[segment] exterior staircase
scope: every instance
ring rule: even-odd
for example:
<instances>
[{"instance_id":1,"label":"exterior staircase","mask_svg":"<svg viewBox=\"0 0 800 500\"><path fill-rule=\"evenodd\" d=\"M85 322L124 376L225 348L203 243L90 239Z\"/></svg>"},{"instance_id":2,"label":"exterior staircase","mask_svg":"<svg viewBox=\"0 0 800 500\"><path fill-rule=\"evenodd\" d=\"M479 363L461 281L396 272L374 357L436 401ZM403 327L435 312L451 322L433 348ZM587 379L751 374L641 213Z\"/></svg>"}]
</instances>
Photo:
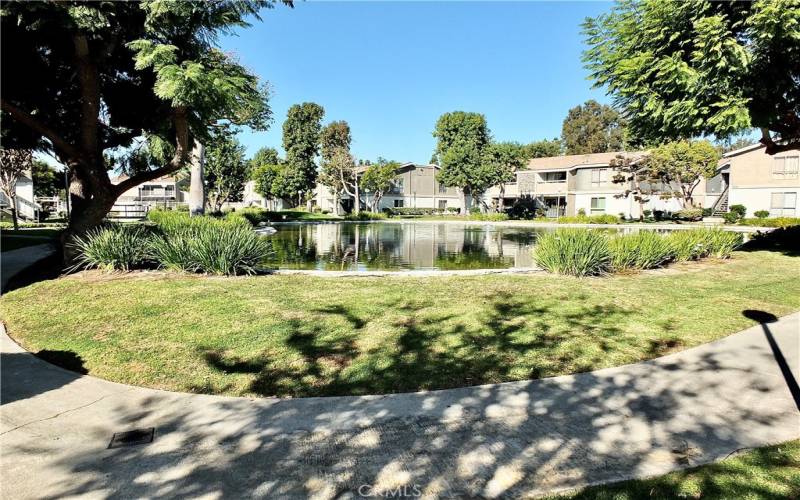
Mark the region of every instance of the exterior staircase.
<instances>
[{"instance_id":1,"label":"exterior staircase","mask_svg":"<svg viewBox=\"0 0 800 500\"><path fill-rule=\"evenodd\" d=\"M716 202L713 207L712 215L715 217L719 217L728 212L728 189L727 186Z\"/></svg>"}]
</instances>

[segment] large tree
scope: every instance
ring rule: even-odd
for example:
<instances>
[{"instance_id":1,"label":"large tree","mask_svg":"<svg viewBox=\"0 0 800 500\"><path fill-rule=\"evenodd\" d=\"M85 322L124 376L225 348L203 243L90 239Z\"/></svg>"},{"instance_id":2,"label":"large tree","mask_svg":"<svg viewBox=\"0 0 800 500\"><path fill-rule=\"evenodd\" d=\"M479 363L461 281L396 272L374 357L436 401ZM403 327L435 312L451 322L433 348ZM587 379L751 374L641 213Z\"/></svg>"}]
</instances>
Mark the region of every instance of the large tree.
<instances>
[{"instance_id":1,"label":"large tree","mask_svg":"<svg viewBox=\"0 0 800 500\"><path fill-rule=\"evenodd\" d=\"M634 135L659 142L665 139L683 139L705 135L726 137L750 127L760 128L768 155L800 147L800 3L796 0L760 0L752 2L721 2L705 0L670 1L654 0L621 0L609 13L585 21L583 31L589 48L584 54L584 60L597 87L606 88L629 119Z\"/></svg>"},{"instance_id":2,"label":"large tree","mask_svg":"<svg viewBox=\"0 0 800 500\"><path fill-rule=\"evenodd\" d=\"M245 160L245 149L235 137L236 131L223 129L215 133L207 143L205 152L206 158L204 172L205 185L208 190L208 198L210 206L214 212L219 212L226 202L242 201L245 184L250 176L249 164Z\"/></svg>"},{"instance_id":3,"label":"large tree","mask_svg":"<svg viewBox=\"0 0 800 500\"><path fill-rule=\"evenodd\" d=\"M304 193L310 202L310 194L313 190L317 179L317 169L316 158L319 152L319 145L324 109L318 104L307 102L291 106L288 111L286 120L283 125L283 147L286 152L286 174L284 178L285 188L293 193L299 202Z\"/></svg>"},{"instance_id":4,"label":"large tree","mask_svg":"<svg viewBox=\"0 0 800 500\"><path fill-rule=\"evenodd\" d=\"M438 120L433 135L437 139L436 156L440 169L436 179L446 186L459 188L461 192L461 206L465 213L467 208L467 196L478 196L493 184L493 171L484 160L484 151L491 141L491 137L484 114L456 111L443 114Z\"/></svg>"},{"instance_id":5,"label":"large tree","mask_svg":"<svg viewBox=\"0 0 800 500\"><path fill-rule=\"evenodd\" d=\"M610 106L598 103L592 99L582 104L570 109L562 125L562 140L567 154L582 154L620 151L626 148L625 121L618 111Z\"/></svg>"},{"instance_id":6,"label":"large tree","mask_svg":"<svg viewBox=\"0 0 800 500\"><path fill-rule=\"evenodd\" d=\"M558 156L563 154L563 144L561 140L557 138L550 140L542 140L534 141L524 146L523 145L526 159Z\"/></svg>"},{"instance_id":7,"label":"large tree","mask_svg":"<svg viewBox=\"0 0 800 500\"><path fill-rule=\"evenodd\" d=\"M334 198L333 206L335 215L339 215L340 201L341 194L348 188L348 184L354 182L353 172L348 172L346 176L340 169L348 167L349 163L344 156L338 154L342 152L349 154L351 141L350 127L346 121L334 121L324 127L320 134L321 169L318 180L330 190ZM358 211L360 203L356 200L356 211ZM355 191L355 184L352 191Z\"/></svg>"},{"instance_id":8,"label":"large tree","mask_svg":"<svg viewBox=\"0 0 800 500\"><path fill-rule=\"evenodd\" d=\"M677 184L680 188L680 198L684 206L693 206L693 192L703 178L711 178L716 172L721 153L709 141L676 141L661 145L653 149L646 160L651 170L657 173L662 178L665 185Z\"/></svg>"},{"instance_id":9,"label":"large tree","mask_svg":"<svg viewBox=\"0 0 800 500\"><path fill-rule=\"evenodd\" d=\"M247 18L258 18L258 10L273 4L267 1L170 2L159 0L135 2L5 2L0 15L2 38L2 80L3 144L28 147L54 155L70 170L71 215L65 239L98 225L122 193L143 182L177 171L187 163L194 139L207 140L209 125L226 122L265 130L270 120L266 88L236 60L216 48L218 35L249 25ZM150 134L171 143L175 154L161 166L134 174L116 185L111 182L104 152L128 148L135 138Z\"/></svg>"},{"instance_id":10,"label":"large tree","mask_svg":"<svg viewBox=\"0 0 800 500\"><path fill-rule=\"evenodd\" d=\"M513 181L516 177L515 172L524 166L527 154L526 146L520 144L515 142L499 142L491 143L485 150L484 156L486 164L492 173L492 185L498 185L500 190L498 209L500 212L504 211L505 184Z\"/></svg>"}]
</instances>

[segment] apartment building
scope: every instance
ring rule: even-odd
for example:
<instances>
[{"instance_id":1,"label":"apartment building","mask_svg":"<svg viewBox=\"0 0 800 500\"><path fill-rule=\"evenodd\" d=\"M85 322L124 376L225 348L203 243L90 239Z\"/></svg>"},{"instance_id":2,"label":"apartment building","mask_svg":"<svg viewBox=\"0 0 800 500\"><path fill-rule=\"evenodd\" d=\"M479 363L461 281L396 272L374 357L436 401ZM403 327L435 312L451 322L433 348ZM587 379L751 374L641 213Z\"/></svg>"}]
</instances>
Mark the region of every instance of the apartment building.
<instances>
[{"instance_id":1,"label":"apartment building","mask_svg":"<svg viewBox=\"0 0 800 500\"><path fill-rule=\"evenodd\" d=\"M444 210L451 208L461 208L460 191L456 188L446 187L435 178L440 167L430 164L417 164L409 162L401 165L397 170L397 175L391 188L382 197L378 209L407 207L416 208L433 208ZM334 211L334 197L328 188L322 185L316 185L314 203L324 210ZM353 200L345 194L340 201L343 209L349 211L353 205ZM362 195L362 201L366 202L372 195L365 191ZM357 167L363 172L367 167Z\"/></svg>"},{"instance_id":2,"label":"apartment building","mask_svg":"<svg viewBox=\"0 0 800 500\"><path fill-rule=\"evenodd\" d=\"M624 155L636 161L646 155L645 151L637 152L612 152L539 158L531 159L523 170L517 171L516 182L505 186L504 206L508 206L520 197L532 197L545 212L547 217L573 216L582 211L588 215L609 214L617 215L623 214L627 217L639 217L640 206L631 196L626 196L627 183L614 183L615 171L608 165L617 155ZM681 206L680 200L674 199L663 200L654 196L646 205L644 209L670 211L680 210ZM498 205L499 188L494 187L487 194L493 204Z\"/></svg>"},{"instance_id":3,"label":"apartment building","mask_svg":"<svg viewBox=\"0 0 800 500\"><path fill-rule=\"evenodd\" d=\"M142 218L149 209L157 207L172 208L180 204L185 203L188 196L188 180L180 179L173 176L165 176L137 185L126 191L117 199L111 211L111 216L117 218ZM111 180L116 185L129 177L123 174Z\"/></svg>"},{"instance_id":4,"label":"apartment building","mask_svg":"<svg viewBox=\"0 0 800 500\"><path fill-rule=\"evenodd\" d=\"M757 211L769 211L771 217L795 217L799 215L797 204L800 191L800 150L794 150L772 155L765 154L763 145L756 144L726 153L720 161L718 173L705 183L706 206L714 208L715 214L723 213L732 205L745 205L750 216Z\"/></svg>"}]
</instances>

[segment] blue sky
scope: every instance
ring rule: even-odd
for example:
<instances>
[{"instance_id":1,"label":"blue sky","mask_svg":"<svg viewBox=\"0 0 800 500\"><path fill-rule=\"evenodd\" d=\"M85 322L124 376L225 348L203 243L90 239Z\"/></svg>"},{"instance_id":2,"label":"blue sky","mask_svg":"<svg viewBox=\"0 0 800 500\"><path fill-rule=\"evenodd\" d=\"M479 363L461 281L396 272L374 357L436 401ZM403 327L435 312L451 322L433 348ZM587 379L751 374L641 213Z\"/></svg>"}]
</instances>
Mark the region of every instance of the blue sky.
<instances>
[{"instance_id":1,"label":"blue sky","mask_svg":"<svg viewBox=\"0 0 800 500\"><path fill-rule=\"evenodd\" d=\"M293 10L282 6L263 12L263 21L221 40L223 50L236 54L241 62L273 86L271 105L276 119L268 132L244 132L240 138L251 156L262 145L280 149L282 124L290 105L311 100L325 107L325 121L346 120L351 126L353 138L352 153L358 158L375 160L378 156L400 161L428 162L435 144L432 134L436 119L444 112L458 110L485 113L495 140L529 141L560 136L561 124L569 108L593 98L601 102L610 102L601 90L593 89L579 58L583 49L580 25L586 16L594 16L611 8L608 2L515 2L503 3L449 2L298 2Z\"/></svg>"}]
</instances>

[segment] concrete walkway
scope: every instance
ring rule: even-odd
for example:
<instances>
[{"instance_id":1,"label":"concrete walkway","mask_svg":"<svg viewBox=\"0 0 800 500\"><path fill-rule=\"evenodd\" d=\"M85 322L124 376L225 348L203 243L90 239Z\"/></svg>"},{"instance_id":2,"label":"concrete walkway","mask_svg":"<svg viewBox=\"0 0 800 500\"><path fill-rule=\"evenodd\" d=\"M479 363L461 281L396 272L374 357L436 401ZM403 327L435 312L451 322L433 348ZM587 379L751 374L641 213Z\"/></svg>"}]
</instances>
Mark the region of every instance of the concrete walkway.
<instances>
[{"instance_id":1,"label":"concrete walkway","mask_svg":"<svg viewBox=\"0 0 800 500\"><path fill-rule=\"evenodd\" d=\"M380 396L290 399L247 399L173 393L126 386L68 372L38 360L2 334L2 400L0 433L2 497L19 499L79 496L87 498L184 496L211 498L347 498L405 487L409 497L418 491L433 497L518 497L628 478L662 474L675 469L720 459L737 450L800 438L800 414L786 380L800 377L800 312L768 325L755 327L713 343L647 362L571 376L432 392ZM151 444L108 449L112 433L155 426L155 439Z\"/></svg>"},{"instance_id":2,"label":"concrete walkway","mask_svg":"<svg viewBox=\"0 0 800 500\"><path fill-rule=\"evenodd\" d=\"M17 275L26 269L51 256L56 252L56 244L44 243L38 245L34 245L0 253L0 290L5 290L10 280Z\"/></svg>"}]
</instances>

